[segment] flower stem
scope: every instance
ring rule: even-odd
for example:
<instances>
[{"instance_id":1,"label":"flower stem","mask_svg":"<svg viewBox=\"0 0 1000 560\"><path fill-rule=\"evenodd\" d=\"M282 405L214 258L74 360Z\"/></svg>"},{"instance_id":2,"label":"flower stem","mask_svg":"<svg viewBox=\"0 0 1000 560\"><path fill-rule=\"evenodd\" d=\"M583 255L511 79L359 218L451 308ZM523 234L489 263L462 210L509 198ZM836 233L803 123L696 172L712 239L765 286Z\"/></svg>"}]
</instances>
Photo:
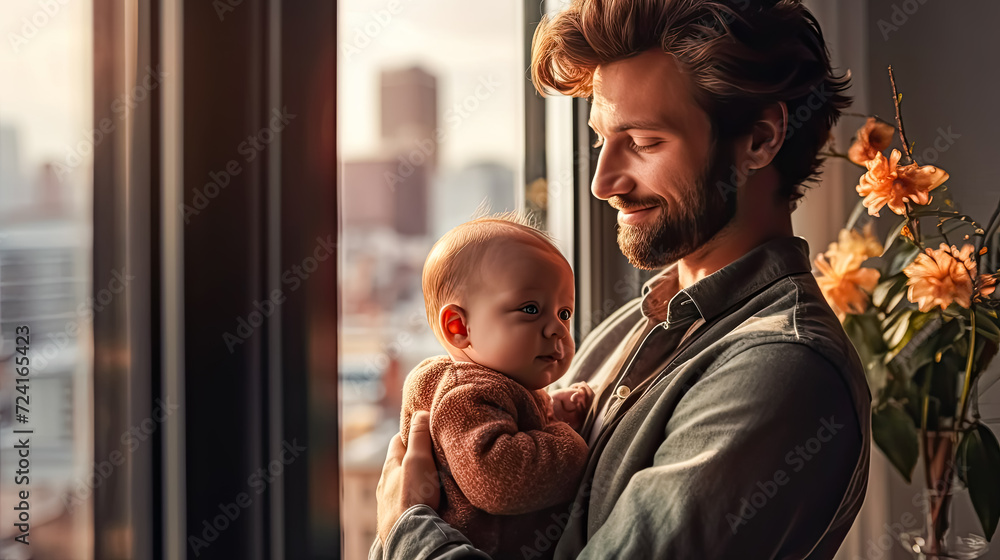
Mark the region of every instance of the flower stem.
<instances>
[{"instance_id":1,"label":"flower stem","mask_svg":"<svg viewBox=\"0 0 1000 560\"><path fill-rule=\"evenodd\" d=\"M831 157L844 159L853 165L858 167L867 171L867 167L859 164L851 160L847 154L837 152L833 149L828 150L830 151L824 152L820 152L818 155L826 157Z\"/></svg>"},{"instance_id":2,"label":"flower stem","mask_svg":"<svg viewBox=\"0 0 1000 560\"><path fill-rule=\"evenodd\" d=\"M948 219L954 219L968 224L974 228L973 235L980 236L985 235L985 231L981 225L970 217L959 212L939 210L920 210L915 212L911 212L910 216L916 217L927 216L936 216Z\"/></svg>"},{"instance_id":3,"label":"flower stem","mask_svg":"<svg viewBox=\"0 0 1000 560\"><path fill-rule=\"evenodd\" d=\"M922 252L924 248L921 238L921 233L919 229L919 224L918 213L913 212L909 201L906 201L904 208L904 217L906 218L910 232L913 237L913 241L917 244Z\"/></svg>"},{"instance_id":4,"label":"flower stem","mask_svg":"<svg viewBox=\"0 0 1000 560\"><path fill-rule=\"evenodd\" d=\"M976 258L977 270L981 270L980 263L983 247L990 241L989 237L991 237L1000 223L1000 203L996 206L987 225L983 235L976 245Z\"/></svg>"},{"instance_id":5,"label":"flower stem","mask_svg":"<svg viewBox=\"0 0 1000 560\"><path fill-rule=\"evenodd\" d=\"M891 64L888 69L890 80L892 86L896 120L897 126L905 155L909 163L914 163L909 144L906 138L901 115L900 100L897 90L893 72Z\"/></svg>"},{"instance_id":6,"label":"flower stem","mask_svg":"<svg viewBox=\"0 0 1000 560\"><path fill-rule=\"evenodd\" d=\"M956 427L960 428L965 419L968 402L968 398L971 388L972 369L974 358L976 331L976 323L975 312L976 304L970 301L971 332L970 333L968 353L963 389L961 394L958 411L959 413L956 419Z\"/></svg>"}]
</instances>

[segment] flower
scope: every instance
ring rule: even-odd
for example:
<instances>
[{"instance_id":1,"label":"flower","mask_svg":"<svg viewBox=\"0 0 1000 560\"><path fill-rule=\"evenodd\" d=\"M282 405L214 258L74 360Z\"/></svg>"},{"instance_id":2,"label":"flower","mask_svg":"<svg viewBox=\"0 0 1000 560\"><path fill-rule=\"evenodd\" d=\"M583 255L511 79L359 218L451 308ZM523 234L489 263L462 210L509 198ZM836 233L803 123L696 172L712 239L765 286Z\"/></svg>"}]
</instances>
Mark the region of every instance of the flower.
<instances>
[{"instance_id":1,"label":"flower","mask_svg":"<svg viewBox=\"0 0 1000 560\"><path fill-rule=\"evenodd\" d=\"M965 244L962 249L942 243L938 249L926 248L903 272L908 278L908 300L917 304L920 311L925 312L937 306L944 310L953 302L965 308L969 308L973 298L987 297L995 290L996 278L991 275L981 275L977 277L977 264L972 255L974 248L972 244Z\"/></svg>"},{"instance_id":2,"label":"flower","mask_svg":"<svg viewBox=\"0 0 1000 560\"><path fill-rule=\"evenodd\" d=\"M949 174L943 170L934 166L919 166L915 163L900 167L898 163L903 154L894 149L887 160L880 152L874 158L866 163L868 171L862 176L856 189L859 195L866 197L863 202L870 215L879 216L879 210L886 205L896 214L903 215L906 210L905 204L907 201L926 206L932 199L928 192L941 185L949 178Z\"/></svg>"},{"instance_id":3,"label":"flower","mask_svg":"<svg viewBox=\"0 0 1000 560\"><path fill-rule=\"evenodd\" d=\"M842 322L847 313L858 314L863 313L867 307L870 293L878 283L880 273L875 269L860 267L868 257L882 255L882 246L874 237L869 223L865 228L863 234L845 229L841 231L836 242L830 244L828 251L818 256L814 263L820 274L816 279L825 298Z\"/></svg>"},{"instance_id":4,"label":"flower","mask_svg":"<svg viewBox=\"0 0 1000 560\"><path fill-rule=\"evenodd\" d=\"M976 300L985 299L995 291L996 287L997 279L995 275L988 275L984 274L978 276L976 283L974 292Z\"/></svg>"},{"instance_id":5,"label":"flower","mask_svg":"<svg viewBox=\"0 0 1000 560\"><path fill-rule=\"evenodd\" d=\"M864 165L891 144L895 128L891 125L880 121L873 117L869 117L864 125L858 130L856 139L848 151L848 159L860 165Z\"/></svg>"},{"instance_id":6,"label":"flower","mask_svg":"<svg viewBox=\"0 0 1000 560\"><path fill-rule=\"evenodd\" d=\"M859 267L862 260L856 255L845 253L831 258L824 254L819 255L814 262L821 275L817 277L817 281L825 298L840 320L843 321L847 313L858 314L863 313L867 307L869 299L868 293L872 291L878 282L880 274L876 269Z\"/></svg>"},{"instance_id":7,"label":"flower","mask_svg":"<svg viewBox=\"0 0 1000 560\"><path fill-rule=\"evenodd\" d=\"M862 261L868 258L873 257L881 256L883 252L883 246L875 237L873 231L873 223L870 222L865 225L860 233L854 230L842 229L838 235L838 241L829 245L827 253L828 257L833 253L852 253L862 257Z\"/></svg>"}]
</instances>

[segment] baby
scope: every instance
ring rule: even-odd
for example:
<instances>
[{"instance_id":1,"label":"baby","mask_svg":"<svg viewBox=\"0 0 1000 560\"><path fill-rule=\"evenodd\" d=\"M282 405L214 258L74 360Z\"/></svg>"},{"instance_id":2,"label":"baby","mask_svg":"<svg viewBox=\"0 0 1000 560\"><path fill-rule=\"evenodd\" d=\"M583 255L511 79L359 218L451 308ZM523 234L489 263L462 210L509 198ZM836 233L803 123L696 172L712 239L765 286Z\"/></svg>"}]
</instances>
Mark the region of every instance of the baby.
<instances>
[{"instance_id":1,"label":"baby","mask_svg":"<svg viewBox=\"0 0 1000 560\"><path fill-rule=\"evenodd\" d=\"M495 558L522 557L522 546L532 547L537 533L552 523L551 514L574 497L587 460L588 446L578 433L594 394L584 382L550 394L543 389L565 374L575 351L569 328L575 301L574 275L568 263L548 237L512 213L475 219L451 230L435 244L425 262L422 283L428 322L449 355L425 359L409 374L404 386L401 433L405 442L413 412L429 409L431 434L442 483L440 517L467 536L472 543Z\"/></svg>"}]
</instances>

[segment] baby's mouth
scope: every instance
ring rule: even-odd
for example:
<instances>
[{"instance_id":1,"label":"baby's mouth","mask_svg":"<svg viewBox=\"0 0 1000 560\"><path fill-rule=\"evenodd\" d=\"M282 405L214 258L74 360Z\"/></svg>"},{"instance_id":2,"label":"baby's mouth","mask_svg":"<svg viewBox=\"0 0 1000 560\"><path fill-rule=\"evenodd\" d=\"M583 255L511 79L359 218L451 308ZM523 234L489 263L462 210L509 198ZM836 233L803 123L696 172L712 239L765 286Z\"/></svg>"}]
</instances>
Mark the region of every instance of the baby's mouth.
<instances>
[{"instance_id":1,"label":"baby's mouth","mask_svg":"<svg viewBox=\"0 0 1000 560\"><path fill-rule=\"evenodd\" d=\"M564 356L564 354L560 352L556 353L552 353L552 354L540 356L537 358L547 362L552 363L562 360Z\"/></svg>"}]
</instances>

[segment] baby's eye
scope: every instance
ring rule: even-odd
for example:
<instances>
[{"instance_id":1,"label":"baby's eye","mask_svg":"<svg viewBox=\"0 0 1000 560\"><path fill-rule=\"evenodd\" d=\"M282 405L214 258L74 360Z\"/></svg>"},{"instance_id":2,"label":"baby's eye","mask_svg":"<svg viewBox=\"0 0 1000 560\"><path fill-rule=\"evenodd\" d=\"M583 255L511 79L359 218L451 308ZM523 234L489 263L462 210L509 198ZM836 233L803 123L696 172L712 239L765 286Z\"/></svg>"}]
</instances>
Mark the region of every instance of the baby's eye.
<instances>
[{"instance_id":1,"label":"baby's eye","mask_svg":"<svg viewBox=\"0 0 1000 560\"><path fill-rule=\"evenodd\" d=\"M521 311L524 311L525 313L532 314L538 314L539 311L537 306L533 304L529 304L521 308Z\"/></svg>"},{"instance_id":2,"label":"baby's eye","mask_svg":"<svg viewBox=\"0 0 1000 560\"><path fill-rule=\"evenodd\" d=\"M572 314L572 313L569 309L564 309L559 312L559 315L560 319L565 320L569 320Z\"/></svg>"}]
</instances>

